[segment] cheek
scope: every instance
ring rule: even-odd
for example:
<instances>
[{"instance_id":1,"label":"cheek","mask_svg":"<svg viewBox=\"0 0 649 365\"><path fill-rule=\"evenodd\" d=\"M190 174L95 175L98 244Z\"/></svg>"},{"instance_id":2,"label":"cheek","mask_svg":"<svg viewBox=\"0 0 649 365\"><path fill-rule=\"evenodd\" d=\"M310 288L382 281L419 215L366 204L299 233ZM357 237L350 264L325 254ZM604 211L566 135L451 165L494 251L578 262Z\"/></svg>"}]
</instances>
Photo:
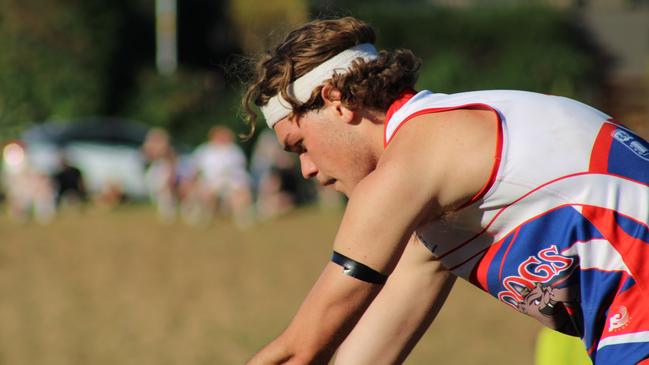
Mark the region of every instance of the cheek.
<instances>
[{"instance_id":1,"label":"cheek","mask_svg":"<svg viewBox=\"0 0 649 365\"><path fill-rule=\"evenodd\" d=\"M341 179L358 181L368 174L371 169L369 169L366 159L360 158L358 147L359 145L342 136L327 130L323 130L316 134L320 138L310 138L307 147L310 157L322 172L335 178Z\"/></svg>"},{"instance_id":2,"label":"cheek","mask_svg":"<svg viewBox=\"0 0 649 365\"><path fill-rule=\"evenodd\" d=\"M338 154L338 147L330 142L325 138L321 138L319 139L310 141L310 142L306 147L309 155L313 162L321 168L331 165L332 161L339 159Z\"/></svg>"}]
</instances>

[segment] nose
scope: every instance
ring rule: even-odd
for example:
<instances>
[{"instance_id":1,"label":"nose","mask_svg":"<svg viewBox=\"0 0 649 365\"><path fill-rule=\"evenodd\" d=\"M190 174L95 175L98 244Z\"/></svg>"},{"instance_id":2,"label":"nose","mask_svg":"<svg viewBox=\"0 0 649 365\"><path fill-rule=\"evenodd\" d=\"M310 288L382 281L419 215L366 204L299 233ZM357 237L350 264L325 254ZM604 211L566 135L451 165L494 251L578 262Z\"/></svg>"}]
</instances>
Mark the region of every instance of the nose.
<instances>
[{"instance_id":1,"label":"nose","mask_svg":"<svg viewBox=\"0 0 649 365\"><path fill-rule=\"evenodd\" d=\"M307 179L311 178L316 176L319 171L317 167L314 162L310 159L306 153L302 153L299 157L300 161L301 171L304 178Z\"/></svg>"}]
</instances>

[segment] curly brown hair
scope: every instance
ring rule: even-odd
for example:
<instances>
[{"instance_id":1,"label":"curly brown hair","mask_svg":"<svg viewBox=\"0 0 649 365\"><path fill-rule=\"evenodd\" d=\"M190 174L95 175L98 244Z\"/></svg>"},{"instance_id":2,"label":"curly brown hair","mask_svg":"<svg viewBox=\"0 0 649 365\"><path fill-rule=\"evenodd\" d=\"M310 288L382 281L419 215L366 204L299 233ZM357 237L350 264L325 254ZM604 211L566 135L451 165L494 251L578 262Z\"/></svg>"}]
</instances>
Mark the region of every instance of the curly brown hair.
<instances>
[{"instance_id":1,"label":"curly brown hair","mask_svg":"<svg viewBox=\"0 0 649 365\"><path fill-rule=\"evenodd\" d=\"M250 127L249 134L245 137L250 138L255 132L257 115L253 108L252 104L259 107L267 104L270 98L279 94L292 105L294 116L322 107L324 102L320 94L322 86L314 89L309 100L303 103L299 102L288 90L291 83L328 59L347 49L363 43L375 43L375 33L371 26L364 22L351 17L336 19L314 20L289 33L279 45L263 54L257 63L253 80L249 84L242 101L246 121ZM421 61L409 50L397 50L393 52L380 51L376 59L367 62L360 58L354 61L348 73L336 73L328 82L341 92L341 101L351 109L368 108L385 111L402 91L413 88L417 80Z\"/></svg>"}]
</instances>

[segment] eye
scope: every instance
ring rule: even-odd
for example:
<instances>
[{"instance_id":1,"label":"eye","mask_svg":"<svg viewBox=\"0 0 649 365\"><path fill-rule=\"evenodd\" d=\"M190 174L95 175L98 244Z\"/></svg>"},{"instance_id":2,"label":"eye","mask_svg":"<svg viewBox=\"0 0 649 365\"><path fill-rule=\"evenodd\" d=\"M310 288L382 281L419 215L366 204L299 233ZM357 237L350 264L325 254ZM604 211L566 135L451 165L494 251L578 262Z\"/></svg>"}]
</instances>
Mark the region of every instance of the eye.
<instances>
[{"instance_id":1,"label":"eye","mask_svg":"<svg viewBox=\"0 0 649 365\"><path fill-rule=\"evenodd\" d=\"M284 150L287 152L292 153L299 155L307 151L303 143L303 140L300 140L295 143L289 143L285 144Z\"/></svg>"},{"instance_id":2,"label":"eye","mask_svg":"<svg viewBox=\"0 0 649 365\"><path fill-rule=\"evenodd\" d=\"M304 145L303 140L299 140L292 148L292 152L296 153L296 154L300 155L306 152L307 151L305 146Z\"/></svg>"},{"instance_id":3,"label":"eye","mask_svg":"<svg viewBox=\"0 0 649 365\"><path fill-rule=\"evenodd\" d=\"M304 144L303 140L300 140L298 144L298 149L301 155L301 153L303 153L307 152L307 150Z\"/></svg>"}]
</instances>

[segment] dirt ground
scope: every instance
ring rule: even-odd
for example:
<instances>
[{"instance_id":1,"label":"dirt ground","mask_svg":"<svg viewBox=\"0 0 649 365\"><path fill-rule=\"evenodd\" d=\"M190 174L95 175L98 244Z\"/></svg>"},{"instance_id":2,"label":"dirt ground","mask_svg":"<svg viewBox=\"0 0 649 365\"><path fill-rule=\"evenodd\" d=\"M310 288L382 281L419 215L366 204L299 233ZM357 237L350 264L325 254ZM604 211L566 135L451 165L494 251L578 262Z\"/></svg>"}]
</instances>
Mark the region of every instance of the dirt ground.
<instances>
[{"instance_id":1,"label":"dirt ground","mask_svg":"<svg viewBox=\"0 0 649 365\"><path fill-rule=\"evenodd\" d=\"M322 210L315 207L299 210L277 220L261 223L246 231L238 231L224 218L207 227L193 227L178 223L165 225L156 221L153 209L136 205L108 212L90 209L86 213L66 212L50 225L18 224L1 215L0 224L0 364L67 364L139 364L240 364L286 325L330 255L331 244L341 213L339 209ZM540 325L460 281L441 314L410 357L406 364L533 364L534 341Z\"/></svg>"}]
</instances>

